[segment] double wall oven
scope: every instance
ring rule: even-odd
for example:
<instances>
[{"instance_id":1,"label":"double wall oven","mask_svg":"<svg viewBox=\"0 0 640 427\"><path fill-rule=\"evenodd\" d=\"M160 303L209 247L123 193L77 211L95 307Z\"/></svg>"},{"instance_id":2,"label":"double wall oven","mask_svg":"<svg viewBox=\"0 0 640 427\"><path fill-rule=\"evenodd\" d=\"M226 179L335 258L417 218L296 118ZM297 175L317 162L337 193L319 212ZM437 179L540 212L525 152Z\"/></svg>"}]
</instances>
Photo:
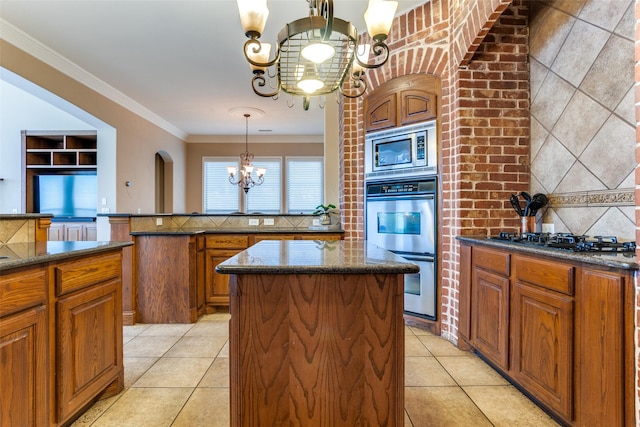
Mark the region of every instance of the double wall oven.
<instances>
[{"instance_id":1,"label":"double wall oven","mask_svg":"<svg viewBox=\"0 0 640 427\"><path fill-rule=\"evenodd\" d=\"M420 273L405 275L404 303L406 312L435 320L436 315L436 177L396 181L372 182L366 184L366 239L383 248L393 252L414 263L420 267Z\"/></svg>"},{"instance_id":2,"label":"double wall oven","mask_svg":"<svg viewBox=\"0 0 640 427\"><path fill-rule=\"evenodd\" d=\"M430 122L423 125L385 131L383 141L378 134L367 135L365 157L366 237L370 242L395 253L421 267L419 273L405 275L404 306L407 313L433 320L437 317L436 263L437 235L437 191L435 122ZM399 141L407 141L403 147L395 143ZM380 159L384 151L384 162Z\"/></svg>"}]
</instances>

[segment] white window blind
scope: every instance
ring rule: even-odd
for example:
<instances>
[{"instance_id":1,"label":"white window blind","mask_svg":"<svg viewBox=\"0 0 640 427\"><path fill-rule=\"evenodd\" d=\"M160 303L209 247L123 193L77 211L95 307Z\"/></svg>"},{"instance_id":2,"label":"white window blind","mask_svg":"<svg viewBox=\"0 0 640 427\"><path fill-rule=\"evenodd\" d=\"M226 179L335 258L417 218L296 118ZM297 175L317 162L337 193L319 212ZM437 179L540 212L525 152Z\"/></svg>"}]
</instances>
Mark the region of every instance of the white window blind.
<instances>
[{"instance_id":1,"label":"white window blind","mask_svg":"<svg viewBox=\"0 0 640 427\"><path fill-rule=\"evenodd\" d=\"M207 157L203 157L203 209L205 213L229 213L238 211L240 206L239 191L238 185L232 185L228 179L229 175L227 170L227 166L234 166L239 167L239 158L235 157L224 158L220 157L213 158Z\"/></svg>"},{"instance_id":2,"label":"white window blind","mask_svg":"<svg viewBox=\"0 0 640 427\"><path fill-rule=\"evenodd\" d=\"M282 162L281 158L276 158L256 157L252 163L257 168L267 168L263 184L251 188L246 196L246 213L252 213L256 212L277 214L281 212L282 188Z\"/></svg>"},{"instance_id":3,"label":"white window blind","mask_svg":"<svg viewBox=\"0 0 640 427\"><path fill-rule=\"evenodd\" d=\"M324 199L323 188L324 190L323 158L319 157L287 157L286 162L287 173L286 171L287 213L310 213L314 211L317 206L324 203Z\"/></svg>"}]
</instances>

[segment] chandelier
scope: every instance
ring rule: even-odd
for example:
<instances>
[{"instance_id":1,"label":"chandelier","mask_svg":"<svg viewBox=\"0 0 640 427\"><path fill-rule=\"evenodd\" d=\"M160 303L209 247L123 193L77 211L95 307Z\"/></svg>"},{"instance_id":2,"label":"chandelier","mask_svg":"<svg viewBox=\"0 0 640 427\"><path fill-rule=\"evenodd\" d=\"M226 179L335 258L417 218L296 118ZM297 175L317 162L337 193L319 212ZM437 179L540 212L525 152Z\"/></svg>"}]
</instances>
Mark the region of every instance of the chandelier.
<instances>
[{"instance_id":1,"label":"chandelier","mask_svg":"<svg viewBox=\"0 0 640 427\"><path fill-rule=\"evenodd\" d=\"M379 67L385 64L389 56L389 49L385 41L389 33L397 7L398 1L370 0L364 17L373 45L358 43L358 31L350 22L334 17L333 0L307 0L309 7L309 16L287 23L277 36L277 51L270 60L271 44L259 42L269 13L266 0L237 0L242 26L248 39L244 46L244 54L253 72L252 87L257 96L278 98L280 91L302 96L304 110L308 109L311 96L319 96L338 91L348 98L357 98L366 91L365 70ZM370 51L378 61L369 64ZM343 88L348 76L349 89Z\"/></svg>"},{"instance_id":2,"label":"chandelier","mask_svg":"<svg viewBox=\"0 0 640 427\"><path fill-rule=\"evenodd\" d=\"M227 170L229 174L229 182L234 185L237 185L243 188L245 194L248 193L249 189L255 186L261 185L264 181L265 168L255 168L252 164L254 157L254 155L248 151L248 120L251 115L247 112L243 113L245 119L246 130L245 133L245 152L240 154L240 170L235 166L228 166Z\"/></svg>"}]
</instances>

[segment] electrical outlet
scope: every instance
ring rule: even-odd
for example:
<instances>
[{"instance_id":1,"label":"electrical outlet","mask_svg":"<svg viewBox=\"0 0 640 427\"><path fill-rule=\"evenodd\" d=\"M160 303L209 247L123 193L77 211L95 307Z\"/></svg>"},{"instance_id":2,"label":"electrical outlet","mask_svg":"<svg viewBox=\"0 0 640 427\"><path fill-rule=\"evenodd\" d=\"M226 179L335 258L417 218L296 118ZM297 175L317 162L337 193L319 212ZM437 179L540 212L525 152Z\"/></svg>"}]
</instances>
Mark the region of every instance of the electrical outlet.
<instances>
[{"instance_id":1,"label":"electrical outlet","mask_svg":"<svg viewBox=\"0 0 640 427\"><path fill-rule=\"evenodd\" d=\"M161 226L163 223L163 219L161 218L156 218L156 226Z\"/></svg>"},{"instance_id":2,"label":"electrical outlet","mask_svg":"<svg viewBox=\"0 0 640 427\"><path fill-rule=\"evenodd\" d=\"M318 219L313 219L312 221L312 225L315 226L319 226L320 224L320 220Z\"/></svg>"},{"instance_id":3,"label":"electrical outlet","mask_svg":"<svg viewBox=\"0 0 640 427\"><path fill-rule=\"evenodd\" d=\"M272 218L265 218L263 221L263 225L268 226L273 226L274 224L274 219Z\"/></svg>"},{"instance_id":4,"label":"electrical outlet","mask_svg":"<svg viewBox=\"0 0 640 427\"><path fill-rule=\"evenodd\" d=\"M252 226L258 226L259 224L259 219L249 219L249 225Z\"/></svg>"},{"instance_id":5,"label":"electrical outlet","mask_svg":"<svg viewBox=\"0 0 640 427\"><path fill-rule=\"evenodd\" d=\"M542 223L542 233L554 233L554 224L552 223Z\"/></svg>"}]
</instances>

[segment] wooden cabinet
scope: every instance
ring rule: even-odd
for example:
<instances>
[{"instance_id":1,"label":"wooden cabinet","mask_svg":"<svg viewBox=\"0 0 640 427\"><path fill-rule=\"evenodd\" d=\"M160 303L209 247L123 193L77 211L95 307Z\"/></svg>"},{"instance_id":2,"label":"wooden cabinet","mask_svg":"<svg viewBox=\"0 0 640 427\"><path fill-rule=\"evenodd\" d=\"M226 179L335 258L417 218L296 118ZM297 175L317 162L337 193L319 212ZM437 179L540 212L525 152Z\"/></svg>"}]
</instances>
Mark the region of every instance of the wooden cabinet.
<instances>
[{"instance_id":1,"label":"wooden cabinet","mask_svg":"<svg viewBox=\"0 0 640 427\"><path fill-rule=\"evenodd\" d=\"M197 262L202 262L204 247L202 241L204 235L176 234L169 233L161 235L143 235L135 236L135 252L136 266L135 270L136 306L136 321L144 323L189 323L196 322L201 310L198 304L198 295L204 295L202 265Z\"/></svg>"},{"instance_id":2,"label":"wooden cabinet","mask_svg":"<svg viewBox=\"0 0 640 427\"><path fill-rule=\"evenodd\" d=\"M377 88L364 100L365 122L365 131L369 132L427 121L434 120L438 117L438 101L440 90L440 79L427 75L407 75L390 80Z\"/></svg>"},{"instance_id":3,"label":"wooden cabinet","mask_svg":"<svg viewBox=\"0 0 640 427\"><path fill-rule=\"evenodd\" d=\"M98 255L89 255L2 272L0 276L0 391L0 426L64 426L98 396L108 397L124 390L124 378L122 337L121 276L121 254L119 249L106 251Z\"/></svg>"},{"instance_id":4,"label":"wooden cabinet","mask_svg":"<svg viewBox=\"0 0 640 427\"><path fill-rule=\"evenodd\" d=\"M48 366L49 360L47 312L47 271L44 267L0 275L0 377L1 381L0 408L0 427L19 426L43 426L48 424L49 412L49 377Z\"/></svg>"},{"instance_id":5,"label":"wooden cabinet","mask_svg":"<svg viewBox=\"0 0 640 427\"><path fill-rule=\"evenodd\" d=\"M221 308L228 310L229 304L229 276L217 273L215 269L218 264L235 255L250 246L250 236L246 235L206 235L206 277L205 296L207 312L211 313Z\"/></svg>"},{"instance_id":6,"label":"wooden cabinet","mask_svg":"<svg viewBox=\"0 0 640 427\"><path fill-rule=\"evenodd\" d=\"M464 243L461 248L460 321L460 347L473 347L515 383L527 392L564 423L572 425L632 426L635 421L634 408L633 275L630 271L515 252Z\"/></svg>"}]
</instances>

